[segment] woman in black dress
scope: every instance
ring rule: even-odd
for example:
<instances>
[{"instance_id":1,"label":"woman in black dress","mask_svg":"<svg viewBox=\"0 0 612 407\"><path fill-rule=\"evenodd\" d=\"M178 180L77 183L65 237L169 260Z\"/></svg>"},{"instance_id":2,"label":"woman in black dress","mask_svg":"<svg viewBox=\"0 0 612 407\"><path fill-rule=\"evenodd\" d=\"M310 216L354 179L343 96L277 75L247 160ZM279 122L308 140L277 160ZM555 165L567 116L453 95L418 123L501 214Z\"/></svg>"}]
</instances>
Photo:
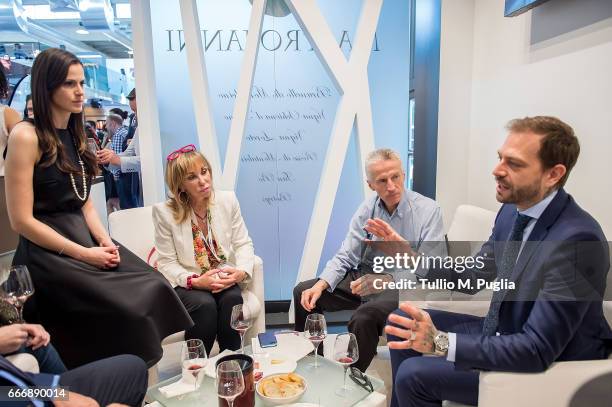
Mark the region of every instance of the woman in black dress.
<instances>
[{"instance_id":1,"label":"woman in black dress","mask_svg":"<svg viewBox=\"0 0 612 407\"><path fill-rule=\"evenodd\" d=\"M13 263L27 265L34 281L36 295L25 305L30 317L39 320L51 334L53 343L69 368L114 355L128 353L140 356L150 367L162 357L161 340L166 336L190 327L193 323L172 288L163 277L132 253L114 243L103 226L90 198L91 181L97 170L96 157L88 151L83 127L84 73L81 62L71 53L58 49L48 49L38 55L33 65L31 82L35 121L23 122L16 126L10 137L6 166L6 184L7 206L12 228L21 235Z\"/></svg>"}]
</instances>

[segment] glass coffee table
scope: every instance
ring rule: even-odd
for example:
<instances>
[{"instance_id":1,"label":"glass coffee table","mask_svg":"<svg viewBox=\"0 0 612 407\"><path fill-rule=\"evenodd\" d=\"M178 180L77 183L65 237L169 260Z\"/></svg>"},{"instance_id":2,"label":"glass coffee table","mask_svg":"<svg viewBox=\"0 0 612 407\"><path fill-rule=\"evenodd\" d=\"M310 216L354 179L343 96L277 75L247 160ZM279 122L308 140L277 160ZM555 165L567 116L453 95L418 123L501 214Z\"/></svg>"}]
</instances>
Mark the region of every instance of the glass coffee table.
<instances>
[{"instance_id":1,"label":"glass coffee table","mask_svg":"<svg viewBox=\"0 0 612 407\"><path fill-rule=\"evenodd\" d=\"M335 392L343 383L343 368L331 360L320 357L318 359L319 367L315 369L309 366L314 360L314 356L307 356L298 361L295 372L304 377L307 383L307 389L304 395L295 403L310 403L321 406L334 407L360 405L378 405L380 399L385 397L377 392L384 388L384 383L378 379L369 377L374 389L374 393L367 391L347 377L347 383L353 388L346 398L339 397ZM158 389L181 379L181 374L161 382L148 389L147 395L150 400L154 400L167 407L191 407L218 406L218 402L214 380L206 375L199 389L193 392L171 398L164 397ZM255 406L265 406L263 402L256 393L255 398ZM366 401L371 395L377 396L375 402ZM249 347L245 347L246 354L250 354Z\"/></svg>"}]
</instances>

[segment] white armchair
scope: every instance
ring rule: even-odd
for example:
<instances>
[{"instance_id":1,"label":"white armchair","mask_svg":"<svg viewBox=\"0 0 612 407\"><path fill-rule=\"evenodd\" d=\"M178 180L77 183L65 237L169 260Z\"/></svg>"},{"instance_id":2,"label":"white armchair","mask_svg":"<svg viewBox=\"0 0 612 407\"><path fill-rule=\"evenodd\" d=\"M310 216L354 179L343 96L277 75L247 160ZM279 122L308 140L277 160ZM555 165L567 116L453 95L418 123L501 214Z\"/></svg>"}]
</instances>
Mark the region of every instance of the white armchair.
<instances>
[{"instance_id":1,"label":"white armchair","mask_svg":"<svg viewBox=\"0 0 612 407\"><path fill-rule=\"evenodd\" d=\"M7 356L6 355L6 359L22 371L32 373L39 373L39 365L37 359L32 355L28 353L19 353Z\"/></svg>"},{"instance_id":2,"label":"white armchair","mask_svg":"<svg viewBox=\"0 0 612 407\"><path fill-rule=\"evenodd\" d=\"M152 206L130 209L113 212L108 216L110 236L146 262L148 262L149 255L154 247L154 227L152 219ZM252 280L247 290L243 290L242 294L244 302L255 315L253 327L246 332L245 343L250 343L250 339L259 333L265 331L264 281L262 259L256 256L255 259ZM167 337L162 341L162 345L167 345L184 340L184 332L179 332ZM156 372L150 371L150 382L156 382Z\"/></svg>"},{"instance_id":3,"label":"white armchair","mask_svg":"<svg viewBox=\"0 0 612 407\"><path fill-rule=\"evenodd\" d=\"M529 374L521 373L486 372L480 373L479 392L479 407L511 407L519 405L525 407L550 405L555 406L569 405L572 395L585 383L593 378L612 372L612 360L595 360L591 361L556 362L545 372ZM447 235L449 241L458 241L485 242L490 235L495 217L495 212L468 205L458 206ZM478 294L471 300L460 293L453 293L452 301L437 301L434 297L420 305L425 307L481 316L487 315L490 298ZM604 302L604 313L608 322L612 325L612 302ZM444 402L444 407L457 407L463 405L456 403ZM609 274L608 283L609 290L612 282Z\"/></svg>"}]
</instances>

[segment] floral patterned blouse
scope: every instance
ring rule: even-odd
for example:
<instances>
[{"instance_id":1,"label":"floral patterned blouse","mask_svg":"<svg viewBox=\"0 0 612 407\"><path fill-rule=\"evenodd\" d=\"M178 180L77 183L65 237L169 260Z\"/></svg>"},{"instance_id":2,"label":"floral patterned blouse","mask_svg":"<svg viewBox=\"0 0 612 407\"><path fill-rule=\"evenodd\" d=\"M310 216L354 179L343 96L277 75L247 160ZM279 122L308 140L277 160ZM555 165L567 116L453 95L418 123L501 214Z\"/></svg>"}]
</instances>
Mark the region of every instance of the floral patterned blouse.
<instances>
[{"instance_id":1,"label":"floral patterned blouse","mask_svg":"<svg viewBox=\"0 0 612 407\"><path fill-rule=\"evenodd\" d=\"M216 268L221 264L226 262L226 258L223 252L222 247L218 245L213 233L212 240L212 245L217 255L217 257L206 244L204 240L204 234L198 225L192 219L191 224L195 259L203 274L209 270ZM211 215L209 210L207 218L209 224L211 224Z\"/></svg>"}]
</instances>

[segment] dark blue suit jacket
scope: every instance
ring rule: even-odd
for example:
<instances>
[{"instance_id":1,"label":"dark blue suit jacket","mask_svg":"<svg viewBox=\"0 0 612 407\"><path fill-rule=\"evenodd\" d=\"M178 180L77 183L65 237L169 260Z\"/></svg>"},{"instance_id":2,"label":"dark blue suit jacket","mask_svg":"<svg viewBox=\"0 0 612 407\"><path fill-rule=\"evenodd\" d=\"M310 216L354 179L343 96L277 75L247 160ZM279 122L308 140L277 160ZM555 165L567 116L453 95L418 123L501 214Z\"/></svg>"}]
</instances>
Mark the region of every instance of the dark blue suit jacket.
<instances>
[{"instance_id":1,"label":"dark blue suit jacket","mask_svg":"<svg viewBox=\"0 0 612 407\"><path fill-rule=\"evenodd\" d=\"M510 278L515 284L516 289L506 291L500 311L498 329L500 336L457 334L455 364L456 368L522 372L537 372L545 370L555 361L605 359L612 350L612 332L603 315L602 303L610 261L608 243L597 221L579 207L570 195L561 188L538 220L523 247ZM502 206L497 215L491 236L478 253L485 258L485 268L471 269L461 274L453 273L452 280L467 279L474 281L478 279L495 280L504 248L517 214L516 206L507 204Z\"/></svg>"},{"instance_id":2,"label":"dark blue suit jacket","mask_svg":"<svg viewBox=\"0 0 612 407\"><path fill-rule=\"evenodd\" d=\"M24 372L12 364L7 359L0 355L0 370L8 373L16 377L29 386L48 387L52 387L55 375L42 373L36 374ZM13 381L0 377L0 386L18 387ZM7 404L12 406L31 405L29 402L7 402ZM45 405L53 405L50 403L45 401Z\"/></svg>"}]
</instances>

